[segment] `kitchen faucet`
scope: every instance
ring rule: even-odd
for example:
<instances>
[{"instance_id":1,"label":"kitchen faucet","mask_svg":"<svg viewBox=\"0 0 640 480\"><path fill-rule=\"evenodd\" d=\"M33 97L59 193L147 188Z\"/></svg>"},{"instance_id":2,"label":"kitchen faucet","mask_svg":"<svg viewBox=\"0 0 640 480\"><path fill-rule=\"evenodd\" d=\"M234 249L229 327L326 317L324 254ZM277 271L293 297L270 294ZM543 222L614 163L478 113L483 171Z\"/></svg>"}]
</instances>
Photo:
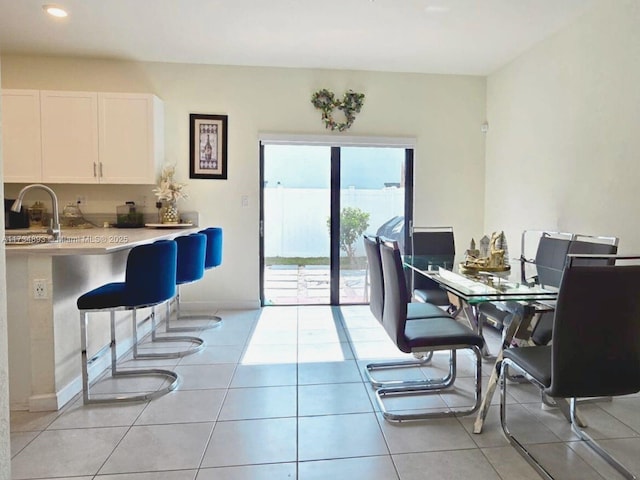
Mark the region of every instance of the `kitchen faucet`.
<instances>
[{"instance_id":1,"label":"kitchen faucet","mask_svg":"<svg viewBox=\"0 0 640 480\"><path fill-rule=\"evenodd\" d=\"M20 212L22 206L23 198L27 191L35 188L45 190L51 198L52 204L52 217L50 226L47 230L47 234L52 235L54 242L60 240L60 226L59 219L58 200L54 191L48 186L41 184L31 184L24 187L19 193L17 198L11 207L11 211L16 212Z\"/></svg>"}]
</instances>

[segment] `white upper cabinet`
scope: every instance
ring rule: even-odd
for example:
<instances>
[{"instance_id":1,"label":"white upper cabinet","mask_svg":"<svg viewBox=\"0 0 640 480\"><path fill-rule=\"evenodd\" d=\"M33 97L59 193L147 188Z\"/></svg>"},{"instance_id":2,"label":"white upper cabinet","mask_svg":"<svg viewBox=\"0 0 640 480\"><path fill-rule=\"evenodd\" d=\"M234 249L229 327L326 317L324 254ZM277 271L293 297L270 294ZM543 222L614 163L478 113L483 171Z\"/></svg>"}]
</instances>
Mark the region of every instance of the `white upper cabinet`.
<instances>
[{"instance_id":1,"label":"white upper cabinet","mask_svg":"<svg viewBox=\"0 0 640 480\"><path fill-rule=\"evenodd\" d=\"M154 184L157 179L157 166L161 164L164 158L163 139L163 110L161 101L153 95L142 94L98 93L99 129L99 166L98 171L101 183L122 184Z\"/></svg>"},{"instance_id":2,"label":"white upper cabinet","mask_svg":"<svg viewBox=\"0 0 640 480\"><path fill-rule=\"evenodd\" d=\"M41 128L43 160L42 169L42 181L48 183L98 183L99 179L98 174L98 112L97 93L88 92L41 91Z\"/></svg>"},{"instance_id":3,"label":"white upper cabinet","mask_svg":"<svg viewBox=\"0 0 640 480\"><path fill-rule=\"evenodd\" d=\"M42 182L51 183L154 184L164 157L164 139L163 104L156 96L148 94L108 93L57 91L26 91L36 95L35 99L19 95L20 90L4 90L3 95L3 143L5 147L5 182ZM26 146L29 135L38 141ZM38 159L33 156L37 145ZM29 119L37 113L37 121ZM6 142L9 137L9 150ZM5 111L5 104L10 105Z\"/></svg>"},{"instance_id":4,"label":"white upper cabinet","mask_svg":"<svg viewBox=\"0 0 640 480\"><path fill-rule=\"evenodd\" d=\"M27 183L31 182L34 178L41 179L42 173L42 160L40 128L40 92L36 90L3 90L1 95L2 107L2 139L4 166L4 181L8 182Z\"/></svg>"}]
</instances>

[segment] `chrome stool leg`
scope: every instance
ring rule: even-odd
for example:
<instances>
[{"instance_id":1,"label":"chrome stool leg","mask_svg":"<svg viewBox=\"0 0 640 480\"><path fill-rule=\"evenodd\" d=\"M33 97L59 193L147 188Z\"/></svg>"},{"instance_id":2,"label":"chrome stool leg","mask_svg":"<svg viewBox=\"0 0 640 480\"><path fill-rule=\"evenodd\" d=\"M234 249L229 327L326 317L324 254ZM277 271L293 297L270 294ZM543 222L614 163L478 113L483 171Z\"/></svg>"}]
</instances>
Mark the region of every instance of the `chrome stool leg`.
<instances>
[{"instance_id":1,"label":"chrome stool leg","mask_svg":"<svg viewBox=\"0 0 640 480\"><path fill-rule=\"evenodd\" d=\"M180 286L177 286L177 294L175 298L176 312L175 320L179 323L191 320L206 320L211 323L203 325L195 325L189 326L185 325L175 326L171 326L171 313L169 308L165 325L165 331L169 333L172 332L191 332L215 328L221 326L222 322L222 318L216 315L198 314L182 315L180 307Z\"/></svg>"},{"instance_id":2,"label":"chrome stool leg","mask_svg":"<svg viewBox=\"0 0 640 480\"><path fill-rule=\"evenodd\" d=\"M87 315L89 311L80 311L81 346L83 399L83 404L96 404L120 402L148 401L168 393L178 387L180 379L177 373L164 369L141 369L117 370L115 319L115 310L111 309L110 314L110 343L89 360L87 353ZM88 366L97 360L105 353L107 348L111 351L111 374L113 378L129 376L157 376L166 378L171 383L155 391L138 394L107 394L97 397L91 396L90 389L95 382L89 382Z\"/></svg>"},{"instance_id":3,"label":"chrome stool leg","mask_svg":"<svg viewBox=\"0 0 640 480\"><path fill-rule=\"evenodd\" d=\"M174 352L161 352L141 353L138 348L138 343L136 309L133 310L132 319L132 326L134 334L133 359L162 359L181 358L185 356L194 354L202 350L206 345L202 338L191 336L165 336L159 337L156 335L157 325L155 319L155 305L151 312L151 339L152 343L176 342L190 342L196 347ZM167 319L169 315L169 302L167 302Z\"/></svg>"}]
</instances>

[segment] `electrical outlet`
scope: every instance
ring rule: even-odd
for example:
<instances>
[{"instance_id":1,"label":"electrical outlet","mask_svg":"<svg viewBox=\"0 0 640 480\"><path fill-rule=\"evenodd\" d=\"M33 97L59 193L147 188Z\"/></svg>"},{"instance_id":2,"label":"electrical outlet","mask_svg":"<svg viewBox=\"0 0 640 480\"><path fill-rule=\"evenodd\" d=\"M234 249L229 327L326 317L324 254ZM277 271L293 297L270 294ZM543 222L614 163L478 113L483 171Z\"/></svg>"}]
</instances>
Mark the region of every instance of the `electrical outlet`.
<instances>
[{"instance_id":1,"label":"electrical outlet","mask_svg":"<svg viewBox=\"0 0 640 480\"><path fill-rule=\"evenodd\" d=\"M247 195L241 195L241 205L243 208L247 208L249 205L249 196Z\"/></svg>"},{"instance_id":2,"label":"electrical outlet","mask_svg":"<svg viewBox=\"0 0 640 480\"><path fill-rule=\"evenodd\" d=\"M45 299L49 297L48 292L47 283L45 279L33 279L33 298L38 299Z\"/></svg>"}]
</instances>

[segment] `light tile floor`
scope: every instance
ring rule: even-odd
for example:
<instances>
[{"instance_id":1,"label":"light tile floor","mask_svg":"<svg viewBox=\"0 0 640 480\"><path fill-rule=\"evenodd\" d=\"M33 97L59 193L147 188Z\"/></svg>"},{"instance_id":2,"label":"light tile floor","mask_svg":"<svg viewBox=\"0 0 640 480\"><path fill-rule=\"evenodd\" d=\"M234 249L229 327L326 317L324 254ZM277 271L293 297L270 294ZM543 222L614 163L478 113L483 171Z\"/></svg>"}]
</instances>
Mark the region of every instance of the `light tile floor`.
<instances>
[{"instance_id":1,"label":"light tile floor","mask_svg":"<svg viewBox=\"0 0 640 480\"><path fill-rule=\"evenodd\" d=\"M362 376L363 366L371 360L401 357L364 306L336 307L268 307L260 311L226 312L221 327L200 332L209 345L201 352L178 360L176 368L183 380L179 389L151 402L84 407L80 398L59 412L36 413L11 412L12 470L14 479L197 480L268 480L277 479L322 480L506 479L535 479L540 478L503 438L498 419L498 398L494 398L482 435L471 434L474 417L447 418L397 424L384 421L376 405L372 389ZM566 422L556 410L543 410L533 386L514 384L509 387L509 413L512 430L537 453L551 471L563 479L613 479L622 478L576 439ZM593 435L639 475L640 466L640 395L581 405ZM435 408L470 401L472 366L471 357L461 353L455 391L426 398L394 399L393 409ZM158 385L129 379L116 381L105 380L95 387L104 392L117 388L134 391ZM439 353L424 371L392 372L388 375L423 375L445 370L448 355ZM486 334L494 348L499 335L487 328ZM176 366L176 361L152 360L148 364ZM492 361L483 365L485 384L491 370Z\"/></svg>"}]
</instances>

